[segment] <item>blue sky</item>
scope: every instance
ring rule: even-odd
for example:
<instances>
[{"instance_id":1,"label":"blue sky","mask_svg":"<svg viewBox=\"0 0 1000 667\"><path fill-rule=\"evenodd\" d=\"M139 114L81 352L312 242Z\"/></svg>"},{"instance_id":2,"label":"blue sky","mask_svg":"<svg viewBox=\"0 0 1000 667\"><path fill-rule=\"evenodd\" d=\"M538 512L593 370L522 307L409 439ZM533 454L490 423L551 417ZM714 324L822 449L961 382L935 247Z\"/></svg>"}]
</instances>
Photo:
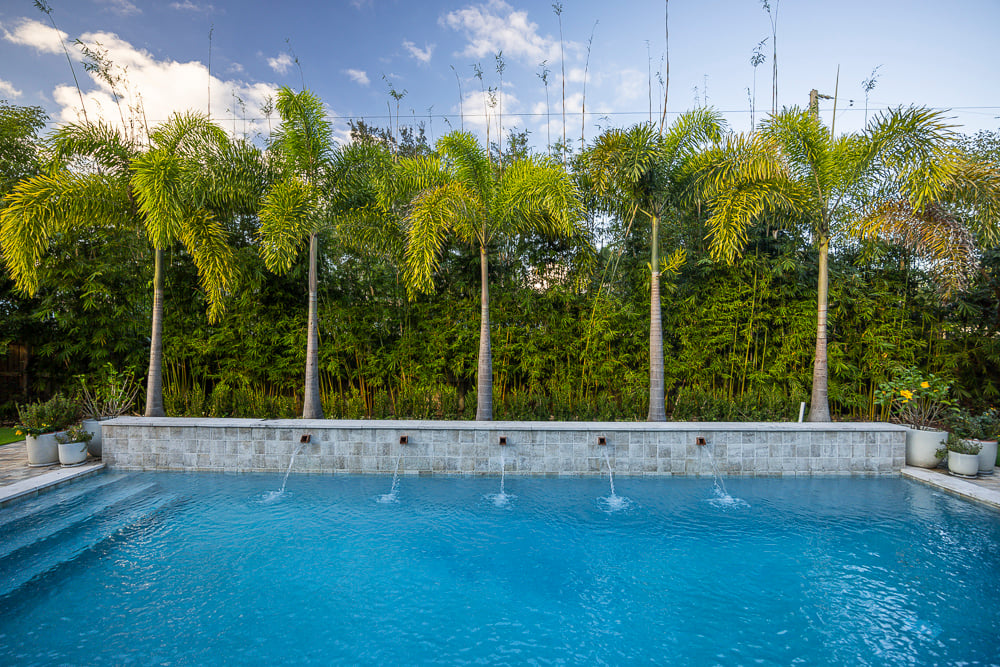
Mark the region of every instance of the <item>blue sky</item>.
<instances>
[{"instance_id":1,"label":"blue sky","mask_svg":"<svg viewBox=\"0 0 1000 667\"><path fill-rule=\"evenodd\" d=\"M212 117L236 133L268 131L261 105L282 85L309 88L324 100L339 137L345 137L349 117L385 126L396 109L388 88L403 93L398 112L404 125L423 119L432 138L459 126L483 133L487 113L495 139L502 108L503 129L527 129L536 148L561 136L563 126L559 23L550 1L336 0L326 2L234 0L51 0L52 14L74 57L89 116L120 117L106 87L82 70L74 40L101 44L124 77L120 89L139 94L150 126L181 109L207 110L210 89ZM772 12L777 11L778 105L806 104L811 87L833 96L840 67L836 129L853 130L863 126L865 115L864 81L879 66L877 80L868 98L869 116L886 107L915 104L947 109L964 132L1000 127L1000 70L996 66L996 29L1000 24L1000 1L958 0L946 4L921 0L770 0ZM581 134L589 141L604 127L642 122L660 113L665 42L663 1L563 0L561 14L566 77L567 135L578 146ZM668 118L705 101L723 111L734 130L748 130L751 118L747 88L754 85L753 50L763 38L766 61L756 69L756 120L771 107L771 23L759 0L674 0L670 5ZM58 123L78 118L80 103L55 32L30 0L2 0L0 12L0 98L16 104L38 104ZM593 33L586 83L586 122L580 116L588 42ZM502 91L495 108L485 107L481 86ZM540 73L543 59L549 70L548 101ZM821 104L825 122L832 120L832 99ZM498 51L505 64L502 83L495 64ZM483 68L482 84L473 74L476 62Z\"/></svg>"}]
</instances>

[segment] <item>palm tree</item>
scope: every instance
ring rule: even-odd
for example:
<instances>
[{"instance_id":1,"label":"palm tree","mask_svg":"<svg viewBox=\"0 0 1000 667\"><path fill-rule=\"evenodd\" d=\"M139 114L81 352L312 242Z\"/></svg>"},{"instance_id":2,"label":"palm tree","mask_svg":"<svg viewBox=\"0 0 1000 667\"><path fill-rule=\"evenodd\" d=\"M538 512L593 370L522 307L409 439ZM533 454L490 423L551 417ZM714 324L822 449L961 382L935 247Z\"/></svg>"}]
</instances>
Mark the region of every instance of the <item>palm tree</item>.
<instances>
[{"instance_id":1,"label":"palm tree","mask_svg":"<svg viewBox=\"0 0 1000 667\"><path fill-rule=\"evenodd\" d=\"M318 278L317 273L318 235L325 221L322 190L319 183L322 173L329 163L332 132L320 99L309 91L296 93L286 86L279 90L276 104L282 123L275 135L274 148L283 174L266 195L260 211L260 234L262 255L269 270L286 272L290 269L304 239L309 238L309 274L308 279L309 301L303 419L323 419L319 376Z\"/></svg>"},{"instance_id":2,"label":"palm tree","mask_svg":"<svg viewBox=\"0 0 1000 667\"><path fill-rule=\"evenodd\" d=\"M604 211L623 221L632 220L637 213L648 217L651 227L650 249L651 261L649 364L649 421L666 421L665 402L663 340L660 297L660 225L665 212L682 197L686 165L706 144L720 139L725 127L721 114L707 108L700 108L682 115L664 132L649 124L636 125L627 130L613 129L605 131L583 155L584 168Z\"/></svg>"},{"instance_id":3,"label":"palm tree","mask_svg":"<svg viewBox=\"0 0 1000 667\"><path fill-rule=\"evenodd\" d=\"M443 136L437 143L438 156L401 159L390 177L383 180L382 208L399 210L407 235L404 276L410 296L433 291L435 273L449 233L461 242L478 247L480 258L481 300L480 342L477 371L477 420L491 420L493 413L493 381L490 330L488 257L495 245L519 235L535 232L554 237L569 237L580 233L578 222L582 215L579 193L566 171L557 163L547 157L532 157L509 161L502 171L495 170L486 152L472 134L456 131Z\"/></svg>"},{"instance_id":4,"label":"palm tree","mask_svg":"<svg viewBox=\"0 0 1000 667\"><path fill-rule=\"evenodd\" d=\"M193 258L207 296L209 321L217 321L224 311L224 298L236 282L235 270L223 220L245 198L243 193L223 185L217 171L231 147L225 133L200 114L177 114L150 134L150 146L145 149L113 127L100 123L66 126L55 133L54 144L60 167L22 182L5 198L7 205L0 213L0 244L4 259L18 288L32 296L39 288L38 263L47 250L52 236L106 229L132 229L145 234L154 247L154 294L145 416L164 416L162 400L163 250L179 240ZM69 166L82 159L90 161L94 168L74 169Z\"/></svg>"},{"instance_id":5,"label":"palm tree","mask_svg":"<svg viewBox=\"0 0 1000 667\"><path fill-rule=\"evenodd\" d=\"M809 421L829 421L827 335L828 259L832 235L839 231L868 238L879 237L899 241L935 259L947 279L958 279L974 259L974 237L996 243L1000 193L1000 178L995 169L973 163L954 148L952 131L941 113L911 106L890 111L875 118L863 132L835 137L821 122L817 115L797 108L787 109L762 122L759 135L733 137L724 145L707 152L692 165L699 172L700 191L713 211L707 225L716 257L731 259L744 243L746 230L768 209L782 208L809 222L818 252L817 331Z\"/></svg>"}]
</instances>

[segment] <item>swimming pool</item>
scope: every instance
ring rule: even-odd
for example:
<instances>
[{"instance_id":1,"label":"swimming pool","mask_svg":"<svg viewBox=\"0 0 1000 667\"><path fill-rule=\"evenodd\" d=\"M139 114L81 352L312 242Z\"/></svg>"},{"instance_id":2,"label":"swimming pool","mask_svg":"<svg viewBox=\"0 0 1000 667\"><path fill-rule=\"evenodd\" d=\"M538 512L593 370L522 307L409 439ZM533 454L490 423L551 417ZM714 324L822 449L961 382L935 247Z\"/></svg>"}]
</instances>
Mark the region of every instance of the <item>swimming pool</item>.
<instances>
[{"instance_id":1,"label":"swimming pool","mask_svg":"<svg viewBox=\"0 0 1000 667\"><path fill-rule=\"evenodd\" d=\"M506 498L498 498L499 479L490 477L403 477L392 496L388 477L293 475L280 495L281 476L162 473L105 473L0 513L0 664L27 664L418 663L711 664L883 664L1000 662L1000 514L898 478L743 478L727 480L729 496L717 492L710 478L616 478L618 501L609 501L608 478L506 478Z\"/></svg>"}]
</instances>

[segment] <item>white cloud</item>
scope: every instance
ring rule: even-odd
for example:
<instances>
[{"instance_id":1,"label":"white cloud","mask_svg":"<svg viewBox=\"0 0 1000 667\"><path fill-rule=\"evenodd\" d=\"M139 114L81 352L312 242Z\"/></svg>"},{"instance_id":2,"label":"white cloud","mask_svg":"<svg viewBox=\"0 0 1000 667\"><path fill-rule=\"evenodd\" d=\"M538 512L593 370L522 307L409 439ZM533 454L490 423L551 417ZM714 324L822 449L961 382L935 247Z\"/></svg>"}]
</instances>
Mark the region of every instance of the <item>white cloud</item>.
<instances>
[{"instance_id":1,"label":"white cloud","mask_svg":"<svg viewBox=\"0 0 1000 667\"><path fill-rule=\"evenodd\" d=\"M585 77L593 81L593 72L588 72L582 67L577 67L575 68L570 68L566 78L568 82L581 83L584 81Z\"/></svg>"},{"instance_id":2,"label":"white cloud","mask_svg":"<svg viewBox=\"0 0 1000 667\"><path fill-rule=\"evenodd\" d=\"M101 120L120 127L123 115L127 122L144 116L151 129L177 112L193 111L204 112L208 110L210 93L212 118L227 130L233 130L233 117L237 116L236 131L242 133L244 129L243 116L247 117L245 128L250 133L266 129L266 122L260 109L267 99L276 95L276 86L263 83L249 83L236 79L223 80L214 75L210 77L206 66L199 61L183 62L155 59L149 52L136 48L113 33L97 32L81 35L81 41L92 46L99 42L113 66L113 76L124 74L124 79L114 90L121 100L121 112L115 101L109 84L90 73L80 79L88 120ZM52 92L53 99L61 108L55 115L60 122L78 122L82 117L79 94L73 85L59 85ZM245 111L240 106L237 97L243 100Z\"/></svg>"},{"instance_id":3,"label":"white cloud","mask_svg":"<svg viewBox=\"0 0 1000 667\"><path fill-rule=\"evenodd\" d=\"M13 27L13 31L8 30L6 26L0 26L3 31L4 39L19 45L31 46L39 51L47 53L62 53L62 42L68 40L68 34L41 22L29 19L23 19Z\"/></svg>"},{"instance_id":4,"label":"white cloud","mask_svg":"<svg viewBox=\"0 0 1000 667\"><path fill-rule=\"evenodd\" d=\"M352 80L360 85L368 86L370 82L369 78L364 71L356 69L347 69L341 71L345 74Z\"/></svg>"},{"instance_id":5,"label":"white cloud","mask_svg":"<svg viewBox=\"0 0 1000 667\"><path fill-rule=\"evenodd\" d=\"M267 58L267 63L272 69L281 74L286 74L288 70L294 61L288 53L281 53L275 58Z\"/></svg>"},{"instance_id":6,"label":"white cloud","mask_svg":"<svg viewBox=\"0 0 1000 667\"><path fill-rule=\"evenodd\" d=\"M503 128L505 136L514 125L523 126L524 122L520 116L514 115L521 112L522 107L520 101L513 93L506 91L493 91L495 106L490 106L491 99L489 91L485 93L481 90L474 90L464 95L461 107L453 107L453 113L462 113L464 117L464 124L467 128L471 126L485 133L487 114L489 119L491 130L491 140L496 140L496 135L499 125L501 110L503 114ZM454 123L457 128L460 123Z\"/></svg>"},{"instance_id":7,"label":"white cloud","mask_svg":"<svg viewBox=\"0 0 1000 667\"><path fill-rule=\"evenodd\" d=\"M170 7L177 10L210 13L215 13L215 8L213 4L208 3L201 5L195 3L190 0L183 0L183 2L171 2Z\"/></svg>"},{"instance_id":8,"label":"white cloud","mask_svg":"<svg viewBox=\"0 0 1000 667\"><path fill-rule=\"evenodd\" d=\"M428 45L423 49L421 49L412 42L405 40L402 43L403 46L413 58L425 64L430 62L435 45L433 44Z\"/></svg>"},{"instance_id":9,"label":"white cloud","mask_svg":"<svg viewBox=\"0 0 1000 667\"><path fill-rule=\"evenodd\" d=\"M624 69L618 73L618 82L615 89L616 97L622 101L631 101L641 99L648 99L648 78L646 74L634 69Z\"/></svg>"},{"instance_id":10,"label":"white cloud","mask_svg":"<svg viewBox=\"0 0 1000 667\"><path fill-rule=\"evenodd\" d=\"M460 55L478 58L492 56L502 50L504 57L520 60L529 65L536 66L540 61L559 62L559 42L551 37L538 35L538 25L529 21L526 11L514 11L512 7L501 0L492 0L487 4L474 5L448 13L439 19L439 24L465 33L468 43ZM573 42L564 42L564 49L576 51L579 47Z\"/></svg>"},{"instance_id":11,"label":"white cloud","mask_svg":"<svg viewBox=\"0 0 1000 667\"><path fill-rule=\"evenodd\" d=\"M10 82L0 79L0 95L2 95L12 99L16 99L22 95L22 91L15 88Z\"/></svg>"},{"instance_id":12,"label":"white cloud","mask_svg":"<svg viewBox=\"0 0 1000 667\"><path fill-rule=\"evenodd\" d=\"M98 0L100 4L106 5L108 10L119 15L124 16L141 13L141 10L129 0Z\"/></svg>"}]
</instances>

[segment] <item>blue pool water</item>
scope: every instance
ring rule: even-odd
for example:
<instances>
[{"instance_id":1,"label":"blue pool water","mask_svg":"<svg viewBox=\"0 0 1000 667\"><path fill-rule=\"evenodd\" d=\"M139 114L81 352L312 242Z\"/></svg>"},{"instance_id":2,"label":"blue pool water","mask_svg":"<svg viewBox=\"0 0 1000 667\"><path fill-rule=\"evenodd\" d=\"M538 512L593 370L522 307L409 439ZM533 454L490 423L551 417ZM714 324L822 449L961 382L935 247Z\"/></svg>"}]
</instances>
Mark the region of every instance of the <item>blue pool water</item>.
<instances>
[{"instance_id":1,"label":"blue pool water","mask_svg":"<svg viewBox=\"0 0 1000 667\"><path fill-rule=\"evenodd\" d=\"M503 499L497 477L401 477L393 495L389 477L293 475L280 495L281 475L105 474L0 511L0 664L472 664L999 664L1000 653L1000 514L904 480L852 478L728 479L728 498L715 491L711 480L615 478L618 499L609 499L608 478L507 478Z\"/></svg>"}]
</instances>

